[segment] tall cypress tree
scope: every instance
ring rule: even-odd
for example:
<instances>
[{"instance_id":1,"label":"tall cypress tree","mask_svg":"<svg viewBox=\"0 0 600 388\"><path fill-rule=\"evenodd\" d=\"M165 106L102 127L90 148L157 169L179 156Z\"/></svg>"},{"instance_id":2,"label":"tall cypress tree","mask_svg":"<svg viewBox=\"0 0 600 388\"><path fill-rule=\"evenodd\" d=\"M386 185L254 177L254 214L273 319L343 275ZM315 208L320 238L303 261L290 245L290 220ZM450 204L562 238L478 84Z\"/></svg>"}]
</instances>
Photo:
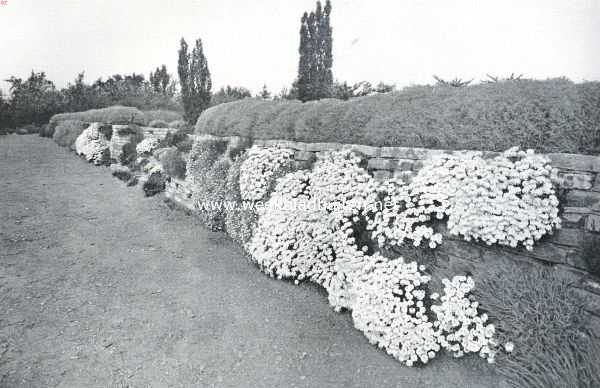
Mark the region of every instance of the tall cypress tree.
<instances>
[{"instance_id":1,"label":"tall cypress tree","mask_svg":"<svg viewBox=\"0 0 600 388\"><path fill-rule=\"evenodd\" d=\"M184 117L186 121L190 123L192 122L191 108L190 101L190 85L189 81L190 77L190 67L189 63L190 57L188 51L188 45L183 37L180 42L180 48L178 54L179 54L178 61L178 73L180 82L182 103L184 108Z\"/></svg>"},{"instance_id":2,"label":"tall cypress tree","mask_svg":"<svg viewBox=\"0 0 600 388\"><path fill-rule=\"evenodd\" d=\"M305 11L301 19L300 38L299 57L298 75L296 85L298 92L298 98L303 101L306 101L310 99L309 92L308 90L310 85L310 71L311 61L309 49L308 15Z\"/></svg>"},{"instance_id":3,"label":"tall cypress tree","mask_svg":"<svg viewBox=\"0 0 600 388\"><path fill-rule=\"evenodd\" d=\"M203 51L203 47L201 39L197 39L195 47L192 53L192 58L190 68L192 90L193 112L193 118L192 122L195 122L201 113L210 106L212 82L211 77L206 58Z\"/></svg>"},{"instance_id":4,"label":"tall cypress tree","mask_svg":"<svg viewBox=\"0 0 600 388\"><path fill-rule=\"evenodd\" d=\"M330 26L331 2L327 1L324 9L319 1L316 4L316 10L307 15L306 11L301 18L300 39L300 45L299 50L300 56L296 86L298 90L298 98L303 101L313 100L323 98L330 97L332 92L333 79L332 70L332 30Z\"/></svg>"},{"instance_id":5,"label":"tall cypress tree","mask_svg":"<svg viewBox=\"0 0 600 388\"><path fill-rule=\"evenodd\" d=\"M179 53L178 70L180 80L182 100L185 112L184 117L190 123L195 123L202 112L210 106L212 84L211 77L206 58L204 54L201 39L197 39L191 55L188 52L188 46L182 37Z\"/></svg>"},{"instance_id":6,"label":"tall cypress tree","mask_svg":"<svg viewBox=\"0 0 600 388\"><path fill-rule=\"evenodd\" d=\"M333 78L332 67L333 63L332 48L332 29L330 23L330 16L332 9L330 0L327 0L324 9L321 28L322 50L322 63L321 78L322 92L324 97L332 97Z\"/></svg>"}]
</instances>

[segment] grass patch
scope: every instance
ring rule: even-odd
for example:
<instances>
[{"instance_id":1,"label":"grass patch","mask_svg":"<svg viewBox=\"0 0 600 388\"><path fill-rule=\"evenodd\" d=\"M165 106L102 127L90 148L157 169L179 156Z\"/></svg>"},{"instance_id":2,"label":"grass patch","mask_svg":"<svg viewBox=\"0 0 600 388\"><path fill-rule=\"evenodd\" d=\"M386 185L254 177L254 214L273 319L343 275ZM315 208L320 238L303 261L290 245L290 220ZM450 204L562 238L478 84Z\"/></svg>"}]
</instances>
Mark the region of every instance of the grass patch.
<instances>
[{"instance_id":1,"label":"grass patch","mask_svg":"<svg viewBox=\"0 0 600 388\"><path fill-rule=\"evenodd\" d=\"M587 315L582 311L586 301L574 291L564 279L558 277L551 268L524 268L506 262L499 265L480 264L474 278L476 286L474 293L482 308L486 310L495 323L500 344L511 340L515 344L513 353L498 357L497 362L498 370L512 387L565 387L591 388L600 386L600 365L597 361L597 356L600 352L600 339L594 336L587 328Z\"/></svg>"}]
</instances>

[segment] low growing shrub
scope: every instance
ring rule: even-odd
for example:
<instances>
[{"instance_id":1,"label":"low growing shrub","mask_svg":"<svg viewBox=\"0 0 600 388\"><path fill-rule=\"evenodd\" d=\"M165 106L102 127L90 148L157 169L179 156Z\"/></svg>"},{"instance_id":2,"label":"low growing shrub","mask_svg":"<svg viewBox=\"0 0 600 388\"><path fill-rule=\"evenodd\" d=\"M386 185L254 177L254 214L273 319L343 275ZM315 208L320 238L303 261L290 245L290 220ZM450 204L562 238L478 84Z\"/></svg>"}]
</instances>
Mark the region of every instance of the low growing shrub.
<instances>
[{"instance_id":1,"label":"low growing shrub","mask_svg":"<svg viewBox=\"0 0 600 388\"><path fill-rule=\"evenodd\" d=\"M136 150L137 142L133 141L124 144L122 148L121 154L119 157L119 162L123 165L130 166L135 163L137 158L137 154Z\"/></svg>"},{"instance_id":2,"label":"low growing shrub","mask_svg":"<svg viewBox=\"0 0 600 388\"><path fill-rule=\"evenodd\" d=\"M187 163L180 151L174 148L169 148L161 155L160 160L163 166L164 172L168 175L180 179L185 179L186 173L186 165Z\"/></svg>"},{"instance_id":3,"label":"low growing shrub","mask_svg":"<svg viewBox=\"0 0 600 388\"><path fill-rule=\"evenodd\" d=\"M228 203L232 203L237 205L235 209L226 211L225 218L225 229L230 237L244 247L250 240L257 221L257 215L254 206L246 209L242 207L242 198L240 190L240 175L242 166L247 156L243 154L236 158L230 168L227 176L225 189L226 195L225 199Z\"/></svg>"},{"instance_id":4,"label":"low growing shrub","mask_svg":"<svg viewBox=\"0 0 600 388\"><path fill-rule=\"evenodd\" d=\"M192 184L192 198L199 211L199 215L206 225L208 227L213 230L222 230L224 227L225 215L225 210L218 206L214 207L210 204L217 204L225 199L226 193L226 180L231 162L224 155L227 148L227 141L220 139L207 138L196 141L191 150L187 164L187 172L186 179Z\"/></svg>"},{"instance_id":5,"label":"low growing shrub","mask_svg":"<svg viewBox=\"0 0 600 388\"><path fill-rule=\"evenodd\" d=\"M192 139L189 138L188 133L184 130L177 130L174 132L169 131L161 141L161 147L168 147L175 146L177 147L180 143L189 141L190 145L190 151L192 142L193 143Z\"/></svg>"},{"instance_id":6,"label":"low growing shrub","mask_svg":"<svg viewBox=\"0 0 600 388\"><path fill-rule=\"evenodd\" d=\"M227 195L226 188L226 181L231 163L228 158L221 158L214 163L204 176L202 186L196 186L192 194L192 198L199 209L199 216L208 227L214 231L223 230L225 225L225 218L226 210L222 206Z\"/></svg>"},{"instance_id":7,"label":"low growing shrub","mask_svg":"<svg viewBox=\"0 0 600 388\"><path fill-rule=\"evenodd\" d=\"M147 197L155 195L165 190L165 179L163 175L159 172L154 172L149 175L147 179L143 185L143 191Z\"/></svg>"},{"instance_id":8,"label":"low growing shrub","mask_svg":"<svg viewBox=\"0 0 600 388\"><path fill-rule=\"evenodd\" d=\"M47 137L52 138L53 136L54 130L49 124L45 124L40 127L39 134L42 137Z\"/></svg>"},{"instance_id":9,"label":"low growing shrub","mask_svg":"<svg viewBox=\"0 0 600 388\"><path fill-rule=\"evenodd\" d=\"M176 143L175 145L178 150L183 153L189 153L191 150L194 142L192 138L188 137L185 139Z\"/></svg>"},{"instance_id":10,"label":"low growing shrub","mask_svg":"<svg viewBox=\"0 0 600 388\"><path fill-rule=\"evenodd\" d=\"M56 127L54 131L53 138L56 143L61 146L66 147L71 147L75 142L76 138L90 125L82 121L74 120L66 120L60 122Z\"/></svg>"},{"instance_id":11,"label":"low growing shrub","mask_svg":"<svg viewBox=\"0 0 600 388\"><path fill-rule=\"evenodd\" d=\"M28 134L39 134L42 129L42 127L36 124L32 123L23 126L17 129L16 133L21 135Z\"/></svg>"},{"instance_id":12,"label":"low growing shrub","mask_svg":"<svg viewBox=\"0 0 600 388\"><path fill-rule=\"evenodd\" d=\"M127 167L122 165L116 164L111 164L110 166L111 174L117 178L123 181L127 182L131 179L132 175L131 170Z\"/></svg>"}]
</instances>

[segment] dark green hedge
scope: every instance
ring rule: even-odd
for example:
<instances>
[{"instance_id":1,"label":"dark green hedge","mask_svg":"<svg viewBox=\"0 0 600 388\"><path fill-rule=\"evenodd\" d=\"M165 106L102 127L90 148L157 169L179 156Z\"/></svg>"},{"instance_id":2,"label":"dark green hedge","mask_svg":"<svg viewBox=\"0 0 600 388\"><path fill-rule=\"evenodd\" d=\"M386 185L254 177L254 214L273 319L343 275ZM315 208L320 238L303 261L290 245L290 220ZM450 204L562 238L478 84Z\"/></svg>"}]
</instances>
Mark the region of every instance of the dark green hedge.
<instances>
[{"instance_id":1,"label":"dark green hedge","mask_svg":"<svg viewBox=\"0 0 600 388\"><path fill-rule=\"evenodd\" d=\"M135 107L117 106L112 106L107 108L97 109L92 109L87 111L66 113L57 114L51 117L49 122L52 132L60 122L68 120L75 120L89 123L94 122L99 122L109 124L134 124L144 126L155 120L161 120L165 122L169 122L182 119L181 113L165 110L141 111Z\"/></svg>"},{"instance_id":2,"label":"dark green hedge","mask_svg":"<svg viewBox=\"0 0 600 388\"><path fill-rule=\"evenodd\" d=\"M297 101L269 101L249 99L218 105L205 111L198 120L195 130L197 134L237 135L260 139L283 139L310 142L336 142L383 146L400 146L457 149L475 149L500 151L516 145L545 152L600 153L600 82L575 83L562 78L543 81L523 80L476 85L460 88L428 86L410 87L395 93L356 98L346 101L328 99L315 102L302 103Z\"/></svg>"}]
</instances>

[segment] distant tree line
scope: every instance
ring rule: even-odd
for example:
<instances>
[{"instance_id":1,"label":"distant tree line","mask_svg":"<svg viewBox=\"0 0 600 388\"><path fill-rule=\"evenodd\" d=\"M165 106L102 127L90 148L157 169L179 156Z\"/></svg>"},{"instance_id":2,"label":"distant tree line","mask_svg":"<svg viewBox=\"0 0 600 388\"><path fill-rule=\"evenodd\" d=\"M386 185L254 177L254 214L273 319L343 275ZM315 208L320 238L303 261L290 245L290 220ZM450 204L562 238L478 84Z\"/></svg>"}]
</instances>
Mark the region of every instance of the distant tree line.
<instances>
[{"instance_id":1,"label":"distant tree line","mask_svg":"<svg viewBox=\"0 0 600 388\"><path fill-rule=\"evenodd\" d=\"M152 81L146 80L143 75L134 73L130 75L124 75L116 74L105 80L101 78L90 84L85 82L83 72L78 74L74 81L62 89L58 89L52 81L48 79L45 73L32 71L29 77L24 79L13 76L6 80L10 85L7 96L0 92L0 128L13 128L29 124L35 124L40 125L47 122L52 115L62 112L72 112L117 105L133 106L143 110L159 109L180 110L176 94L176 83L163 66L156 79L154 73L150 77Z\"/></svg>"}]
</instances>

